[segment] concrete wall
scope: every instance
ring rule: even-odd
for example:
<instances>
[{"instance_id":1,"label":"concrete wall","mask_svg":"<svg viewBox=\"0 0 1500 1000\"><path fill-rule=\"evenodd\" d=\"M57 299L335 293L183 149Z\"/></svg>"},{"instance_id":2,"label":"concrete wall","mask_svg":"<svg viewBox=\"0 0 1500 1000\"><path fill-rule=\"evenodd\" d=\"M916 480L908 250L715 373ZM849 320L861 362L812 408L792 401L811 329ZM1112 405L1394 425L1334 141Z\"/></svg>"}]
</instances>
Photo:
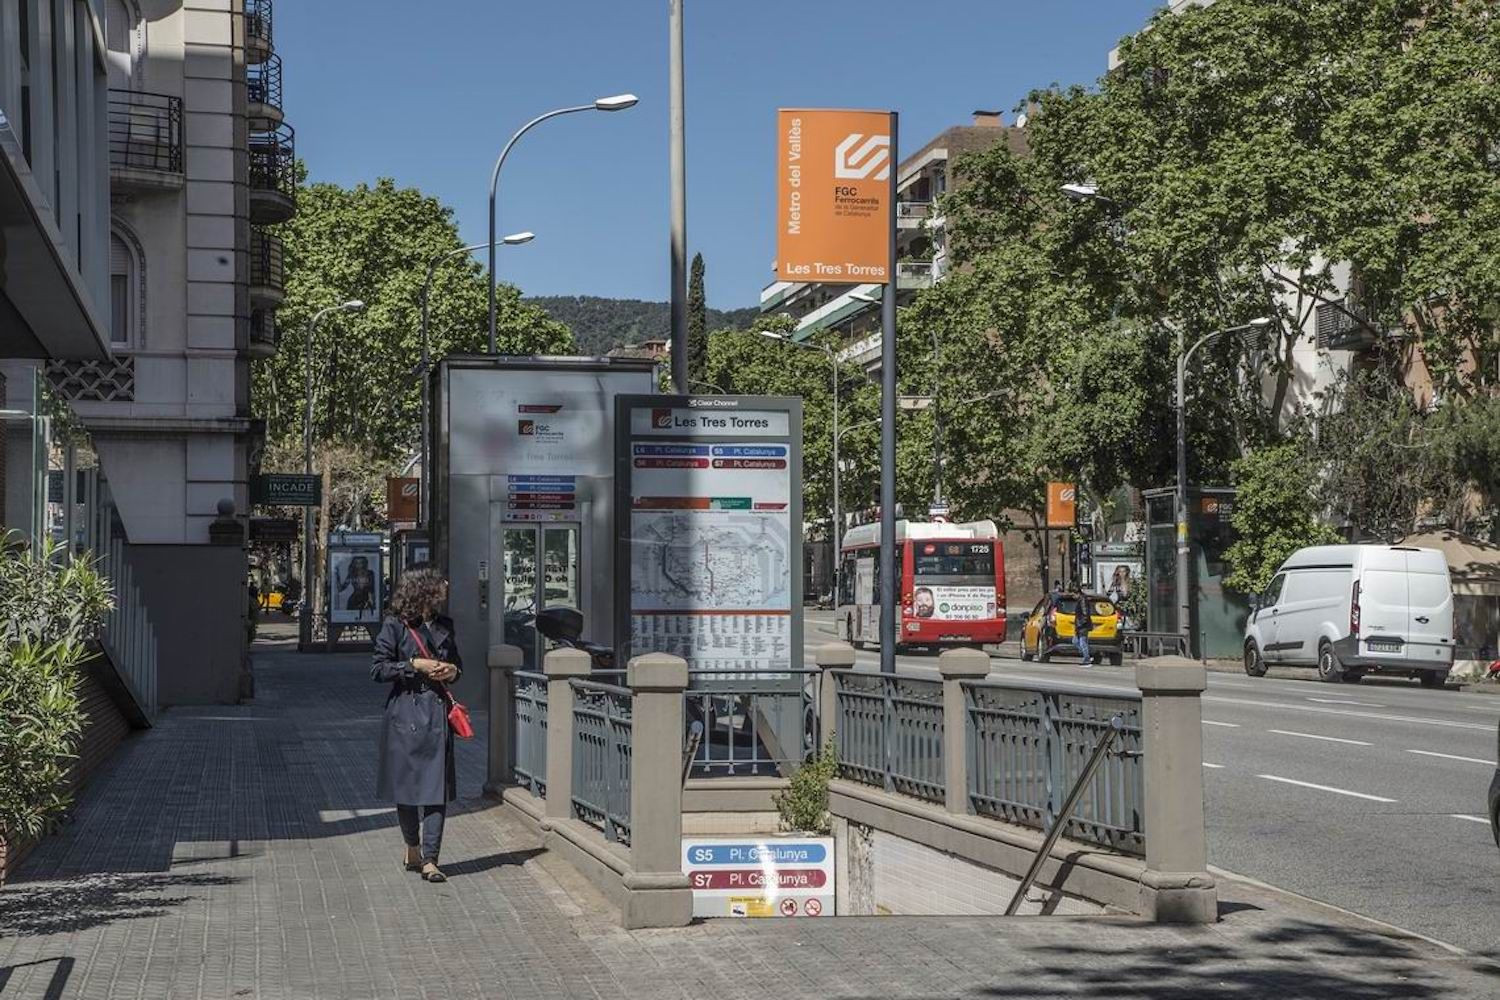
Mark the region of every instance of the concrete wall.
<instances>
[{"instance_id":1,"label":"concrete wall","mask_svg":"<svg viewBox=\"0 0 1500 1000\"><path fill-rule=\"evenodd\" d=\"M158 638L158 698L161 705L206 704L229 704L237 702L245 648L246 582L249 568L244 550L236 546L130 544L126 553Z\"/></svg>"}]
</instances>

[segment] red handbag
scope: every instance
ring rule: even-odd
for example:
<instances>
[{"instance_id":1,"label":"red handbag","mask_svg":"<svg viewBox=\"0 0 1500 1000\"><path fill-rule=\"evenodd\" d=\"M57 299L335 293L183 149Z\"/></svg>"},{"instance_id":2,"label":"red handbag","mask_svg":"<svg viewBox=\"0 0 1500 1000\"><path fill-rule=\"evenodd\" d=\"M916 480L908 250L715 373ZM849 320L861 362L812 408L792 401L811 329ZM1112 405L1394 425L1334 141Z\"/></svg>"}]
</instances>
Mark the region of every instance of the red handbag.
<instances>
[{"instance_id":1,"label":"red handbag","mask_svg":"<svg viewBox=\"0 0 1500 1000\"><path fill-rule=\"evenodd\" d=\"M462 703L458 702L441 682L432 681L448 705L447 721L456 738L467 740L474 738L474 732L468 711ZM407 627L424 658L435 659L427 649L419 633L409 625Z\"/></svg>"}]
</instances>

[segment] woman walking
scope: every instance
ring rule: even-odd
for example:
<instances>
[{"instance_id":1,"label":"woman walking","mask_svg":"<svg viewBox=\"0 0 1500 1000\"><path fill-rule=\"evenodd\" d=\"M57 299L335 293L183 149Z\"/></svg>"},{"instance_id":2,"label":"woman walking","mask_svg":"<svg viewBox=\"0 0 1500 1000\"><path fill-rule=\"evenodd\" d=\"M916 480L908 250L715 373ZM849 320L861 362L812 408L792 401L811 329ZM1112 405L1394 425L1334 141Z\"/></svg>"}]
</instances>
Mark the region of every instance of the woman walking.
<instances>
[{"instance_id":1,"label":"woman walking","mask_svg":"<svg viewBox=\"0 0 1500 1000\"><path fill-rule=\"evenodd\" d=\"M446 686L462 674L453 621L441 613L448 598L448 581L432 568L414 567L404 573L376 641L371 672L372 680L390 685L379 742L377 797L395 802L401 831L406 845L403 866L429 882L447 881L438 864L447 802L456 799L456 775L453 740L448 720L449 702Z\"/></svg>"}]
</instances>

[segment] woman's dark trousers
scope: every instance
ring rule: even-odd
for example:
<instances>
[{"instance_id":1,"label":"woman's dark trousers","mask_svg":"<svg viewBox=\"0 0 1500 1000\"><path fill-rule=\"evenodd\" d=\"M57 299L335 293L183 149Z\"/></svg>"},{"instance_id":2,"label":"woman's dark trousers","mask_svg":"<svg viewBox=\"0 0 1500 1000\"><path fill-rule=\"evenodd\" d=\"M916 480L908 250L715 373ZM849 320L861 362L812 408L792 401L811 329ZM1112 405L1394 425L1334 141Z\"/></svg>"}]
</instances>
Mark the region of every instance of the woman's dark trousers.
<instances>
[{"instance_id":1,"label":"woman's dark trousers","mask_svg":"<svg viewBox=\"0 0 1500 1000\"><path fill-rule=\"evenodd\" d=\"M398 804L396 808L399 822L404 840L408 847L420 847L422 860L436 862L439 856L445 819L445 805L408 805Z\"/></svg>"}]
</instances>

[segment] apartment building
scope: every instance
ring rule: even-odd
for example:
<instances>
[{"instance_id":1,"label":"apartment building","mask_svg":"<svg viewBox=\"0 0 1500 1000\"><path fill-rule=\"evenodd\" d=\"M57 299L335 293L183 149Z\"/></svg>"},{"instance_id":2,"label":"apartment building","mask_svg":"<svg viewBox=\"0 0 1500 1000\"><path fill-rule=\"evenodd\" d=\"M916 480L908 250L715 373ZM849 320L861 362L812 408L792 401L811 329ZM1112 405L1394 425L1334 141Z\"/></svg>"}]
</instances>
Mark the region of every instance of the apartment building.
<instances>
[{"instance_id":1,"label":"apartment building","mask_svg":"<svg viewBox=\"0 0 1500 1000\"><path fill-rule=\"evenodd\" d=\"M244 516L249 506L248 475L264 435L250 408L250 363L275 349L274 313L282 294L281 245L273 227L293 217L296 194L292 129L283 120L280 60L274 50L272 0L102 0L107 110L109 214L98 241L109 359L48 364L47 376L89 431L127 542L124 550L160 640L158 695L161 704L232 702L247 692Z\"/></svg>"},{"instance_id":2,"label":"apartment building","mask_svg":"<svg viewBox=\"0 0 1500 1000\"><path fill-rule=\"evenodd\" d=\"M34 539L43 535L46 499L45 481L51 441L37 382L39 365L48 358L75 358L95 362L108 358L108 276L106 246L109 212L105 105L106 63L100 0L0 0L0 531L13 530Z\"/></svg>"},{"instance_id":3,"label":"apartment building","mask_svg":"<svg viewBox=\"0 0 1500 1000\"><path fill-rule=\"evenodd\" d=\"M971 125L949 127L906 158L899 167L897 185L897 304L905 304L919 291L942 279L949 266L943 221L936 204L951 182L951 161L962 154L982 151L1004 141L1017 153L1026 150L1024 129L1006 126L1000 112L983 110L974 112ZM799 340L825 329L836 329L845 344L843 359L858 361L873 376L879 373L881 340L879 304L885 285L776 281L763 288L760 298L761 313L791 315L797 322L794 335Z\"/></svg>"}]
</instances>

